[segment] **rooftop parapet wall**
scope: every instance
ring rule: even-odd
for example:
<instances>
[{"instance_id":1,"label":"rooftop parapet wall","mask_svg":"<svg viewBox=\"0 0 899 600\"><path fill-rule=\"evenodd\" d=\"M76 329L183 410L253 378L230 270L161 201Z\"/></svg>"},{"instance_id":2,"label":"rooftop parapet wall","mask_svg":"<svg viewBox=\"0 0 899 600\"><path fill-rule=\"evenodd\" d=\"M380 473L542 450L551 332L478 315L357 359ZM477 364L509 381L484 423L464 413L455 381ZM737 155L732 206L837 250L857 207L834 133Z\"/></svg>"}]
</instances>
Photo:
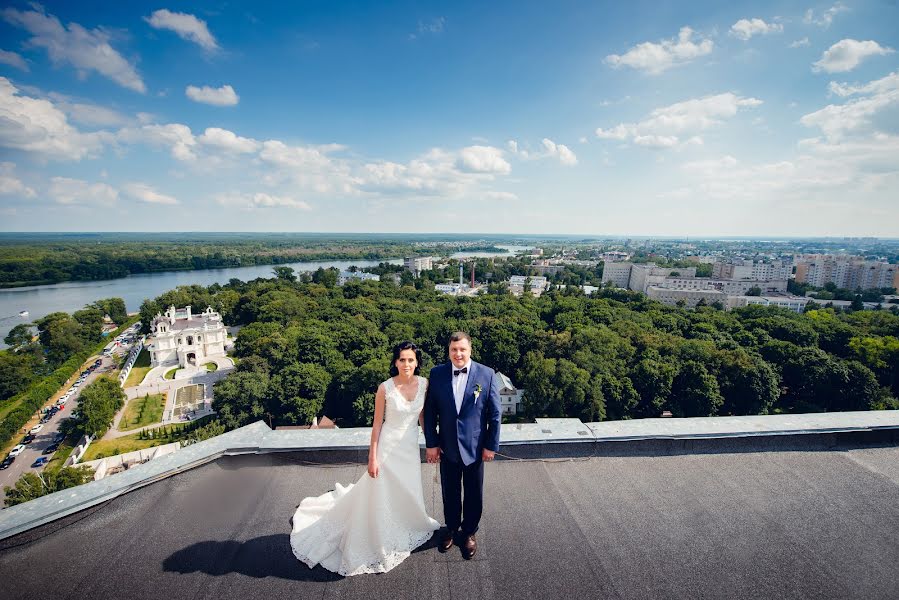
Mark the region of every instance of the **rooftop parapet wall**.
<instances>
[{"instance_id":1,"label":"rooftop parapet wall","mask_svg":"<svg viewBox=\"0 0 899 600\"><path fill-rule=\"evenodd\" d=\"M834 434L882 432L889 443L899 443L899 411L862 411L856 412L736 417L674 418L615 421L585 424L577 419L537 419L536 423L503 425L500 453L515 458L594 454L597 448L624 450L635 444L639 453L646 453L647 444L685 440L695 443L705 440L751 440L756 450L777 448L772 440L800 437L813 438ZM272 430L260 421L133 467L124 472L40 498L0 511L0 540L107 501L136 489L227 455L296 452L308 453L310 461L323 462L334 460L365 462L371 433L371 428L358 428L323 430ZM679 449L689 452L692 444ZM424 447L424 439L420 434L419 443Z\"/></svg>"}]
</instances>

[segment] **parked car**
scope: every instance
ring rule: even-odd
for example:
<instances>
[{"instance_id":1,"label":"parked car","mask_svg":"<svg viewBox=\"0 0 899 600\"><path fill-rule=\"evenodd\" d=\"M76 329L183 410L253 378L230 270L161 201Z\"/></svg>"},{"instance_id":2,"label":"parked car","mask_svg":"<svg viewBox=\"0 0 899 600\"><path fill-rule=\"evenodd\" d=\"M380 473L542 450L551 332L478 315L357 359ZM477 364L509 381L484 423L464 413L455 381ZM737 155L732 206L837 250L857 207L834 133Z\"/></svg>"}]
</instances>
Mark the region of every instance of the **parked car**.
<instances>
[{"instance_id":1,"label":"parked car","mask_svg":"<svg viewBox=\"0 0 899 600\"><path fill-rule=\"evenodd\" d=\"M38 468L43 466L46 465L49 460L46 456L40 456L32 463L31 467L34 468Z\"/></svg>"},{"instance_id":2,"label":"parked car","mask_svg":"<svg viewBox=\"0 0 899 600\"><path fill-rule=\"evenodd\" d=\"M10 455L9 455L1 462L0 463L0 470L3 470L9 467L15 461L15 457Z\"/></svg>"},{"instance_id":3,"label":"parked car","mask_svg":"<svg viewBox=\"0 0 899 600\"><path fill-rule=\"evenodd\" d=\"M29 444L35 440L36 436L32 434L28 434L23 438L22 443L23 444Z\"/></svg>"},{"instance_id":4,"label":"parked car","mask_svg":"<svg viewBox=\"0 0 899 600\"><path fill-rule=\"evenodd\" d=\"M38 433L39 432L43 429L43 424L38 423L40 424L36 425L30 429L29 433L34 434Z\"/></svg>"},{"instance_id":5,"label":"parked car","mask_svg":"<svg viewBox=\"0 0 899 600\"><path fill-rule=\"evenodd\" d=\"M20 454L25 450L26 446L22 444L19 444L12 448L10 452L9 451L9 456L14 457L18 456Z\"/></svg>"},{"instance_id":6,"label":"parked car","mask_svg":"<svg viewBox=\"0 0 899 600\"><path fill-rule=\"evenodd\" d=\"M65 439L65 434L61 432L57 432L54 436L53 439L53 443L58 443Z\"/></svg>"},{"instance_id":7,"label":"parked car","mask_svg":"<svg viewBox=\"0 0 899 600\"><path fill-rule=\"evenodd\" d=\"M54 453L59 447L59 443L52 443L44 449L42 453L45 455L48 455Z\"/></svg>"}]
</instances>

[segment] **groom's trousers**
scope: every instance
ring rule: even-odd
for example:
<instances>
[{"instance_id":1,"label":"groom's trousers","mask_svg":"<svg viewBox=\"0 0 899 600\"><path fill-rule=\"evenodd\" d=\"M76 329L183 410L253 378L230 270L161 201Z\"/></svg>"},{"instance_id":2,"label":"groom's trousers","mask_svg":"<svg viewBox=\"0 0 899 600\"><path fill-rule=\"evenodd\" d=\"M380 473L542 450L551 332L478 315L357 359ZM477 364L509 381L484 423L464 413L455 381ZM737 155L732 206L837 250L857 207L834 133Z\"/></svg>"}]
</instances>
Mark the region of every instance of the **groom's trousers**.
<instances>
[{"instance_id":1,"label":"groom's trousers","mask_svg":"<svg viewBox=\"0 0 899 600\"><path fill-rule=\"evenodd\" d=\"M482 512L484 463L481 459L467 466L460 462L455 462L444 459L439 462L445 522L450 531L460 529L463 535L471 535L477 532Z\"/></svg>"}]
</instances>

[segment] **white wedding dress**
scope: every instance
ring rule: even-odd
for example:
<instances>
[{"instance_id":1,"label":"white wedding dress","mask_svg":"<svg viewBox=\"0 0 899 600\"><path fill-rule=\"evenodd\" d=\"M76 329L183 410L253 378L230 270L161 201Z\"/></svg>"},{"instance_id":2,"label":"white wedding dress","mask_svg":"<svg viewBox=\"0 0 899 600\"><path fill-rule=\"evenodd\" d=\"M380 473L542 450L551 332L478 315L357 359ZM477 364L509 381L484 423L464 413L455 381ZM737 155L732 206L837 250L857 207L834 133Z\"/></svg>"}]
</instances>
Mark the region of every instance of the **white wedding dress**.
<instances>
[{"instance_id":1,"label":"white wedding dress","mask_svg":"<svg viewBox=\"0 0 899 600\"><path fill-rule=\"evenodd\" d=\"M418 376L418 391L411 403L398 391L391 378L385 382L385 416L378 443L379 476L373 479L366 473L355 483L344 487L338 483L335 490L317 497L306 497L295 511L290 539L293 553L310 567L320 564L327 569L345 576L387 572L407 558L414 549L431 538L439 523L427 515L424 503L418 435L419 426L418 419L424 404L427 380Z\"/></svg>"}]
</instances>

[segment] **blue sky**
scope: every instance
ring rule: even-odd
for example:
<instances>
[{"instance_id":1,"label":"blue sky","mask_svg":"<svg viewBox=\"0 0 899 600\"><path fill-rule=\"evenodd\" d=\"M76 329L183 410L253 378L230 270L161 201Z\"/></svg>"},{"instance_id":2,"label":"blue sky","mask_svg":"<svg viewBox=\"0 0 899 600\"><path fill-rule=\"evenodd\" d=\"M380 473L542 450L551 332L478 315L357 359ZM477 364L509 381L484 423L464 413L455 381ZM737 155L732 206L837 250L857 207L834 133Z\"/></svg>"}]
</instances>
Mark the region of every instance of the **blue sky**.
<instances>
[{"instance_id":1,"label":"blue sky","mask_svg":"<svg viewBox=\"0 0 899 600\"><path fill-rule=\"evenodd\" d=\"M548 233L695 236L852 235L899 236L899 4L874 0L858 2L773 2L739 6L716 2L496 2L98 3L7 3L0 17L0 231L315 231Z\"/></svg>"}]
</instances>

